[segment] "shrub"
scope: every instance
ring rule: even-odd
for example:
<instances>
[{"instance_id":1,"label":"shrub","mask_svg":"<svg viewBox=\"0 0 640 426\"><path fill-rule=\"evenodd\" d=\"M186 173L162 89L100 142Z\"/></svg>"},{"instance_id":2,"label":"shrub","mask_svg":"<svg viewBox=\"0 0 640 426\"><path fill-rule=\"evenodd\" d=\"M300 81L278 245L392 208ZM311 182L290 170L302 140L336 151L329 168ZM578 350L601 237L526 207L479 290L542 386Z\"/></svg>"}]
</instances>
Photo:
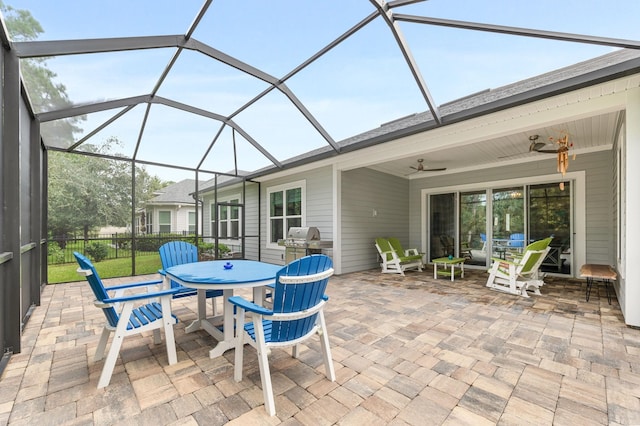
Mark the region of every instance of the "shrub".
<instances>
[{"instance_id":1,"label":"shrub","mask_svg":"<svg viewBox=\"0 0 640 426\"><path fill-rule=\"evenodd\" d=\"M201 254L206 254L215 255L215 244L213 243L200 242L198 246L199 252ZM222 257L231 251L227 245L221 243L218 246L219 251L219 255Z\"/></svg>"},{"instance_id":2,"label":"shrub","mask_svg":"<svg viewBox=\"0 0 640 426\"><path fill-rule=\"evenodd\" d=\"M85 249L86 254L90 256L93 261L99 262L107 258L109 251L107 245L95 241L88 244Z\"/></svg>"},{"instance_id":3,"label":"shrub","mask_svg":"<svg viewBox=\"0 0 640 426\"><path fill-rule=\"evenodd\" d=\"M112 244L116 246L119 249L130 249L131 243L131 235L130 231L125 233L120 233L112 234Z\"/></svg>"},{"instance_id":4,"label":"shrub","mask_svg":"<svg viewBox=\"0 0 640 426\"><path fill-rule=\"evenodd\" d=\"M221 243L218 245L218 249L221 256L222 255L229 253L231 251L229 247L227 245Z\"/></svg>"},{"instance_id":5,"label":"shrub","mask_svg":"<svg viewBox=\"0 0 640 426\"><path fill-rule=\"evenodd\" d=\"M48 247L48 258L49 258L48 262L51 264L55 264L64 263L65 257L64 251L57 242L49 242Z\"/></svg>"},{"instance_id":6,"label":"shrub","mask_svg":"<svg viewBox=\"0 0 640 426\"><path fill-rule=\"evenodd\" d=\"M167 233L165 234L149 234L145 236L141 236L137 238L136 243L136 250L149 252L156 251L161 247L164 243L177 240L188 242L194 244L194 236L187 236L180 234L175 234Z\"/></svg>"},{"instance_id":7,"label":"shrub","mask_svg":"<svg viewBox=\"0 0 640 426\"><path fill-rule=\"evenodd\" d=\"M200 253L214 254L215 250L215 245L212 243L200 242L198 246L198 249Z\"/></svg>"}]
</instances>

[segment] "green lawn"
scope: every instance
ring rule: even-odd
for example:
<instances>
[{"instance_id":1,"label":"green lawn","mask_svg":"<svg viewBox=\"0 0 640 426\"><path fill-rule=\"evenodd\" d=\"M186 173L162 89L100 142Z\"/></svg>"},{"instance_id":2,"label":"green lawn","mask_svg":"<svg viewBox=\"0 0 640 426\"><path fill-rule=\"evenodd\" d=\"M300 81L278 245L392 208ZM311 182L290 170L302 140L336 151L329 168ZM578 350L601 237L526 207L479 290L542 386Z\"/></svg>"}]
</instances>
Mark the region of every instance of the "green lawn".
<instances>
[{"instance_id":1,"label":"green lawn","mask_svg":"<svg viewBox=\"0 0 640 426\"><path fill-rule=\"evenodd\" d=\"M131 258L120 258L118 259L112 259L94 263L95 267L101 278L125 277L131 275ZM52 284L84 280L84 278L77 273L78 263L71 263L52 265L48 265L48 283ZM160 258L158 254L154 255L140 256L136 257L136 274L139 275L156 273L161 267Z\"/></svg>"},{"instance_id":2,"label":"green lawn","mask_svg":"<svg viewBox=\"0 0 640 426\"><path fill-rule=\"evenodd\" d=\"M64 261L71 262L76 262L71 252L76 251L86 254L86 245L84 241L81 240L67 241L64 251ZM112 259L119 258L130 259L131 255L131 250L127 248L120 248L116 249L112 244L109 244L105 241L99 240L99 242L106 247L108 251L107 258ZM56 264L58 263L52 260L51 256L49 256L48 262L52 264ZM139 255L141 253L148 253L139 251ZM150 252L152 255L156 251Z\"/></svg>"}]
</instances>

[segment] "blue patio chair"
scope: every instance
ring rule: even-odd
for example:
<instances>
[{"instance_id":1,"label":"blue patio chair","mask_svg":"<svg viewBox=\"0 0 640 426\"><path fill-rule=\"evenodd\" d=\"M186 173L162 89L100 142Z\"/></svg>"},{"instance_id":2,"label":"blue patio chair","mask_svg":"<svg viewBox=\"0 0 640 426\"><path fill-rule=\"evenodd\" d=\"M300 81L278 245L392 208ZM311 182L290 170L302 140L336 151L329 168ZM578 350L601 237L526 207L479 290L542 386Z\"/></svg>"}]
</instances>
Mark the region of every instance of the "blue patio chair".
<instances>
[{"instance_id":1,"label":"blue patio chair","mask_svg":"<svg viewBox=\"0 0 640 426\"><path fill-rule=\"evenodd\" d=\"M524 241L525 243L525 235L522 233L514 233L510 235L508 243L507 242L508 247L513 248L524 248L525 246Z\"/></svg>"},{"instance_id":2,"label":"blue patio chair","mask_svg":"<svg viewBox=\"0 0 640 426\"><path fill-rule=\"evenodd\" d=\"M243 346L247 342L257 350L258 359L266 411L271 416L275 415L275 405L268 360L269 348L293 346L293 357L297 359L298 353L297 345L316 334L320 337L321 347L327 376L331 381L335 381L335 373L331 355L327 330L323 313L323 308L328 299L325 292L329 277L333 274L332 261L327 255L317 254L297 259L284 267L277 273L273 295L273 308L269 309L255 304L239 296L233 296L229 300L237 309L237 324L245 324L243 328L238 327L236 339L234 379L238 382L242 380L243 358ZM251 316L252 322L245 323L245 311Z\"/></svg>"},{"instance_id":3,"label":"blue patio chair","mask_svg":"<svg viewBox=\"0 0 640 426\"><path fill-rule=\"evenodd\" d=\"M95 361L100 361L103 357L110 333L114 332L114 337L102 370L97 387L102 388L109 384L124 337L149 331L153 331L155 345L161 342L160 329L164 328L168 359L169 364L175 364L177 359L173 327L177 322L176 317L171 314L171 300L176 290L171 289L149 292L156 289L162 280L148 281L105 287L91 261L79 252L73 252L79 266L77 272L86 277L96 299L93 304L102 310L107 321L104 327L96 350ZM114 292L113 297L108 293Z\"/></svg>"},{"instance_id":4,"label":"blue patio chair","mask_svg":"<svg viewBox=\"0 0 640 426\"><path fill-rule=\"evenodd\" d=\"M198 250L195 245L182 241L172 241L164 244L159 248L159 252L162 265L162 269L158 271L161 275L165 276L165 270L170 267L187 263L198 262ZM197 290L185 287L171 279L171 287L177 290L173 298L179 298L193 296L197 295ZM216 298L223 296L223 290L206 290L206 297L211 299L213 314L215 317L217 314Z\"/></svg>"}]
</instances>

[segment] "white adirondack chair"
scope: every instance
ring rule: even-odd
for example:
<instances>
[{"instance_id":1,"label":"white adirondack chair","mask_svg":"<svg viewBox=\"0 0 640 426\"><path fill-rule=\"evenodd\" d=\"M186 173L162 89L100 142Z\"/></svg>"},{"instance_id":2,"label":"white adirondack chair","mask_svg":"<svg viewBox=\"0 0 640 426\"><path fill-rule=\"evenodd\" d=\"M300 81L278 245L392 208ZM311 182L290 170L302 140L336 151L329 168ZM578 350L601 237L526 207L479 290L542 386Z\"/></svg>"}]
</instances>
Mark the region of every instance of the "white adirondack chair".
<instances>
[{"instance_id":1,"label":"white adirondack chair","mask_svg":"<svg viewBox=\"0 0 640 426\"><path fill-rule=\"evenodd\" d=\"M406 252L399 252L395 249L387 238L376 238L375 245L381 260L380 264L382 269L382 273L397 273L404 276L404 271L410 269L416 269L421 272L423 267L422 255L418 253L414 248Z\"/></svg>"},{"instance_id":2,"label":"white adirondack chair","mask_svg":"<svg viewBox=\"0 0 640 426\"><path fill-rule=\"evenodd\" d=\"M534 242L528 245L521 256L511 261L498 258L492 258L493 262L489 275L486 286L498 290L525 297L529 297L528 291L533 291L535 294L540 295L539 289L544 283L539 274L539 269L546 256L549 251L549 245L552 239L551 237Z\"/></svg>"}]
</instances>

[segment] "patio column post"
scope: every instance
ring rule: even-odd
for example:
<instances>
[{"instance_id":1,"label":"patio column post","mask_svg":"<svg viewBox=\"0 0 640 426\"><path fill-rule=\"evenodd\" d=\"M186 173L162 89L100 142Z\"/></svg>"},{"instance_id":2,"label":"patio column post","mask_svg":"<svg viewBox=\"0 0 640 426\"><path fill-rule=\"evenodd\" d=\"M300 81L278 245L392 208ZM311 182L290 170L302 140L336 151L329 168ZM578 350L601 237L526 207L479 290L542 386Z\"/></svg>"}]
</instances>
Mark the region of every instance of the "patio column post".
<instances>
[{"instance_id":1,"label":"patio column post","mask_svg":"<svg viewBox=\"0 0 640 426\"><path fill-rule=\"evenodd\" d=\"M0 130L0 155L1 169L0 190L3 201L3 210L0 214L1 227L0 252L6 260L0 266L0 309L3 313L0 323L0 342L2 353L19 353L21 349L21 321L24 314L21 310L21 244L20 231L21 227L20 202L23 185L20 174L20 93L19 60L13 51L3 47L1 64L3 76L0 99L0 106L3 117Z\"/></svg>"},{"instance_id":2,"label":"patio column post","mask_svg":"<svg viewBox=\"0 0 640 426\"><path fill-rule=\"evenodd\" d=\"M626 218L622 225L622 231L625 235L621 256L623 260L620 273L621 277L620 283L622 294L621 306L627 325L640 326L640 311L638 304L640 297L640 286L637 281L640 276L640 264L637 260L640 256L640 222L637 218L640 211L640 192L633 185L640 180L640 169L635 165L640 164L640 88L636 87L627 91L626 129L625 158L625 176L626 188L624 192L625 198L622 204L625 208L622 217Z\"/></svg>"}]
</instances>

